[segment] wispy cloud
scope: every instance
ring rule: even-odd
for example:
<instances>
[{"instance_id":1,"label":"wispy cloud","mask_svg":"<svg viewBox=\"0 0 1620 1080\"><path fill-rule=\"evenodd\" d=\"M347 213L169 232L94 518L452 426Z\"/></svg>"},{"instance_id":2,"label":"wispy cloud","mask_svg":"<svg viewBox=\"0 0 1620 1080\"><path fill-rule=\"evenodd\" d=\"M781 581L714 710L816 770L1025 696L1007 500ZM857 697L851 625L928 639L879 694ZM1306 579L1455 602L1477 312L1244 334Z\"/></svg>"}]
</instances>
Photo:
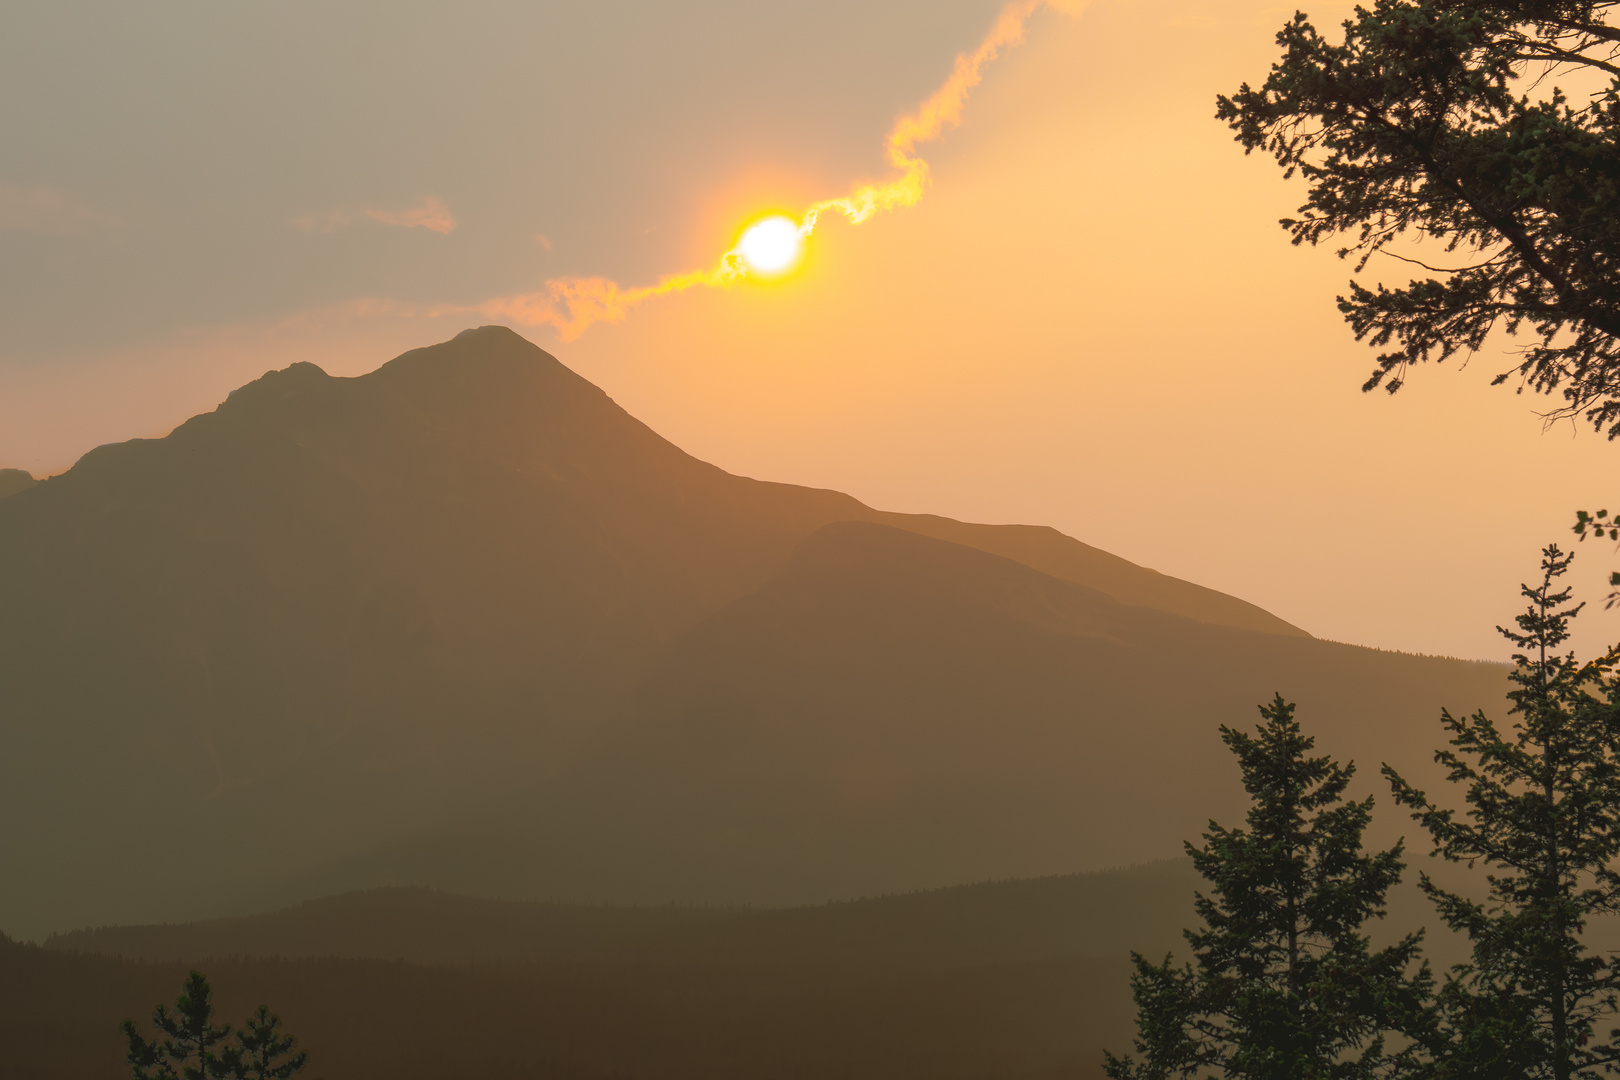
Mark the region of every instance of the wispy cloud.
<instances>
[{"instance_id":1,"label":"wispy cloud","mask_svg":"<svg viewBox=\"0 0 1620 1080\"><path fill-rule=\"evenodd\" d=\"M448 234L456 229L458 223L442 200L436 196L428 195L422 198L418 204L405 210L396 212L368 207L364 212L367 217L382 224L412 228L420 227L442 234Z\"/></svg>"},{"instance_id":2,"label":"wispy cloud","mask_svg":"<svg viewBox=\"0 0 1620 1080\"><path fill-rule=\"evenodd\" d=\"M118 224L115 216L84 203L55 188L42 186L28 188L0 185L0 233L15 232L49 235L67 235L80 232L99 225Z\"/></svg>"},{"instance_id":3,"label":"wispy cloud","mask_svg":"<svg viewBox=\"0 0 1620 1080\"><path fill-rule=\"evenodd\" d=\"M301 231L320 234L329 234L351 223L351 214L342 210L333 210L323 214L309 214L296 216L291 219L291 224Z\"/></svg>"},{"instance_id":4,"label":"wispy cloud","mask_svg":"<svg viewBox=\"0 0 1620 1080\"><path fill-rule=\"evenodd\" d=\"M885 141L884 156L894 175L885 182L854 185L847 194L811 203L794 222L800 240L814 234L822 215L840 214L853 224L860 224L878 214L913 206L922 199L930 183L930 167L919 151L961 123L969 97L982 80L984 69L1003 52L1024 42L1027 21L1045 8L1077 16L1087 0L1008 0L975 50L957 56L951 75L913 111L898 118ZM434 308L433 314L476 313L488 318L504 318L529 326L551 326L565 342L573 340L596 322L621 323L637 305L651 299L691 289L734 285L753 272L740 244L721 255L713 267L665 275L653 285L626 287L604 277L567 277L552 279L537 291L493 299L471 307Z\"/></svg>"},{"instance_id":5,"label":"wispy cloud","mask_svg":"<svg viewBox=\"0 0 1620 1080\"><path fill-rule=\"evenodd\" d=\"M408 228L423 228L446 235L458 228L458 223L441 198L427 194L415 205L399 211L368 207L360 209L358 213L379 224ZM290 223L300 231L319 234L329 234L354 224L357 212L351 207L334 209L324 213L299 215L290 219Z\"/></svg>"}]
</instances>

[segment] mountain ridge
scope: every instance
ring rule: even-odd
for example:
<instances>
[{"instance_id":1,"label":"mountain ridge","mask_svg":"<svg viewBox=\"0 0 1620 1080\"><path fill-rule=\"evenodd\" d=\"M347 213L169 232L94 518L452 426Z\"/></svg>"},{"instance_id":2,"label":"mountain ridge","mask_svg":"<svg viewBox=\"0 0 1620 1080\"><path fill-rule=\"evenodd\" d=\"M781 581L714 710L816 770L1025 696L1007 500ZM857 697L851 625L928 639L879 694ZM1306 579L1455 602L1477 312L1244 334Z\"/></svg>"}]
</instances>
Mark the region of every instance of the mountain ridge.
<instances>
[{"instance_id":1,"label":"mountain ridge","mask_svg":"<svg viewBox=\"0 0 1620 1080\"><path fill-rule=\"evenodd\" d=\"M4 499L35 486L38 482L29 472L20 469L0 468L0 499Z\"/></svg>"},{"instance_id":2,"label":"mountain ridge","mask_svg":"<svg viewBox=\"0 0 1620 1080\"><path fill-rule=\"evenodd\" d=\"M303 363L265 375L163 438L107 446L0 506L0 611L0 857L23 869L0 905L0 925L29 934L93 923L183 918L395 881L521 896L784 903L1135 862L1170 854L1233 790L1207 770L1216 723L1241 723L1278 688L1319 708L1335 739L1362 749L1381 731L1405 749L1414 717L1500 699L1501 673L1420 658L1396 659L1320 641L1243 601L1141 568L1042 527L977 525L874 510L842 493L736 477L679 450L558 361L504 328L481 328L345 380ZM185 821L201 858L194 883L153 872L149 821ZM1178 789L1152 810L1131 786L1161 748Z\"/></svg>"}]
</instances>

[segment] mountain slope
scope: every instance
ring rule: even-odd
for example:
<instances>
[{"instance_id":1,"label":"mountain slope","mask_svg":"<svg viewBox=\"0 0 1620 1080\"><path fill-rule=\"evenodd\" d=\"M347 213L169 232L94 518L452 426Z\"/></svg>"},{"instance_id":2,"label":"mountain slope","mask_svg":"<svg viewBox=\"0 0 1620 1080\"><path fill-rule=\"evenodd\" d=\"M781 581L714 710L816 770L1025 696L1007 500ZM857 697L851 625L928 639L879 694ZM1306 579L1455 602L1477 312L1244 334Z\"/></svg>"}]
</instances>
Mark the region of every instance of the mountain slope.
<instances>
[{"instance_id":1,"label":"mountain slope","mask_svg":"<svg viewBox=\"0 0 1620 1080\"><path fill-rule=\"evenodd\" d=\"M1246 719L1255 702L1285 683L1346 685L1349 699L1404 718L1499 697L1498 670L1332 647L1237 599L1156 574L1046 530L879 513L842 494L734 477L671 446L553 358L503 328L483 328L345 380L303 363L265 376L166 437L98 448L69 470L0 502L0 859L18 870L0 897L0 925L30 934L85 923L199 916L271 896L287 900L390 879L574 897L800 900L1172 855L1187 814L1144 818L1139 829L1075 816L1107 804L1052 796L1082 743L1110 784L1143 764L1124 750L1177 732L1173 755L1193 772L1217 719ZM748 775L728 733L732 715L759 732L760 772ZM1166 662L1205 672L1236 663L1244 678L1166 679ZM184 838L188 872L170 873L163 859ZM905 797L885 802L889 774L908 777ZM1155 691L1132 704L1136 678Z\"/></svg>"},{"instance_id":2,"label":"mountain slope","mask_svg":"<svg viewBox=\"0 0 1620 1080\"><path fill-rule=\"evenodd\" d=\"M0 469L0 499L16 494L35 485L37 481L26 471L14 469Z\"/></svg>"},{"instance_id":3,"label":"mountain slope","mask_svg":"<svg viewBox=\"0 0 1620 1080\"><path fill-rule=\"evenodd\" d=\"M1044 526L971 524L937 516L880 513L869 520L1009 558L1059 579L1096 590L1124 604L1153 609L1220 626L1300 637L1311 636L1259 607L1226 594L1145 569Z\"/></svg>"},{"instance_id":4,"label":"mountain slope","mask_svg":"<svg viewBox=\"0 0 1620 1080\"><path fill-rule=\"evenodd\" d=\"M403 881L495 895L658 902L789 904L1003 877L1027 877L1173 856L1213 818L1239 820L1245 807L1217 725L1253 725L1257 705L1279 691L1301 704L1301 716L1326 751L1371 766L1387 760L1420 783L1440 782L1431 759L1441 705L1478 709L1501 701L1506 679L1500 666L1385 653L1306 638L1241 631L1129 605L988 553L872 523L842 521L807 537L778 578L717 612L670 646L625 716L604 727L603 741L575 768L454 829L324 867L299 882L296 894L316 895ZM1380 816L1378 836L1407 831L1403 816ZM1371 769L1360 790L1378 787Z\"/></svg>"}]
</instances>

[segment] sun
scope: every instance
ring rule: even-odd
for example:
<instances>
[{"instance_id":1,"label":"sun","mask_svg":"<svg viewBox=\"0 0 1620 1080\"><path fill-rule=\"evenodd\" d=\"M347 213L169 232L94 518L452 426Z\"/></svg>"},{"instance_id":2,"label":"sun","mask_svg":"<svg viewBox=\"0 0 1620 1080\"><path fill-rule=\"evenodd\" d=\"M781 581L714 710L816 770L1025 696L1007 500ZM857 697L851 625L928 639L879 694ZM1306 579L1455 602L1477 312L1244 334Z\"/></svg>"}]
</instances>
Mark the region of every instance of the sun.
<instances>
[{"instance_id":1,"label":"sun","mask_svg":"<svg viewBox=\"0 0 1620 1080\"><path fill-rule=\"evenodd\" d=\"M792 267L801 254L802 238L798 224L786 216L774 215L763 219L748 228L741 237L736 249L750 270L767 275L781 273Z\"/></svg>"}]
</instances>

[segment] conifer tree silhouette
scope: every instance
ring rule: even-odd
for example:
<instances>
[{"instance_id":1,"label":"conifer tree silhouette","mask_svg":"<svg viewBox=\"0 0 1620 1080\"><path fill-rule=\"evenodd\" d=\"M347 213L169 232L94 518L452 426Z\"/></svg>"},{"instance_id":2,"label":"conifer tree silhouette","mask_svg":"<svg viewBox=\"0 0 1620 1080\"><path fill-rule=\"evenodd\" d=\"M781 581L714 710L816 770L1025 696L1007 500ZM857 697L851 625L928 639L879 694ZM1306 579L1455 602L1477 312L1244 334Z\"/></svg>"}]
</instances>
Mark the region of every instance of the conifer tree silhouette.
<instances>
[{"instance_id":1,"label":"conifer tree silhouette","mask_svg":"<svg viewBox=\"0 0 1620 1080\"><path fill-rule=\"evenodd\" d=\"M1416 365L1479 352L1500 328L1524 338L1517 363L1494 380L1564 399L1554 415L1584 418L1613 438L1620 437L1620 278L1614 273L1620 239L1620 82L1614 0L1380 0L1356 7L1334 42L1299 12L1276 33L1281 53L1262 84L1217 97L1217 113L1248 152L1262 151L1308 184L1307 202L1282 223L1298 245L1340 241L1360 273L1374 254L1389 254L1420 276L1396 287L1352 281L1337 303L1357 338L1385 348L1363 389L1398 390Z\"/></svg>"},{"instance_id":2,"label":"conifer tree silhouette","mask_svg":"<svg viewBox=\"0 0 1620 1080\"><path fill-rule=\"evenodd\" d=\"M1157 965L1134 953L1133 995L1138 1009L1137 1059L1106 1054L1105 1072L1114 1080L1159 1080L1217 1075L1235 1080L1349 1080L1407 1075L1420 1063L1429 1028L1427 1004L1433 981L1426 963L1419 962L1420 934L1374 952L1361 928L1371 918L1382 917L1385 894L1403 872L1401 845L1372 855L1361 852L1373 800L1344 801L1354 768L1308 754L1315 744L1294 719L1294 706L1278 696L1260 709L1263 720L1254 736L1222 726L1222 738L1238 759L1244 786L1252 801L1245 831L1211 823L1202 848L1186 844L1195 866L1213 887L1195 901L1204 928L1185 932L1193 960L1178 968L1170 956Z\"/></svg>"},{"instance_id":3,"label":"conifer tree silhouette","mask_svg":"<svg viewBox=\"0 0 1620 1080\"><path fill-rule=\"evenodd\" d=\"M207 1080L224 1075L214 1048L229 1037L230 1026L214 1026L211 991L206 978L199 972L192 970L172 1013L163 1005L157 1006L152 1020L160 1035L149 1042L141 1035L133 1021L127 1020L120 1026L128 1041L128 1060L133 1080Z\"/></svg>"},{"instance_id":4,"label":"conifer tree silhouette","mask_svg":"<svg viewBox=\"0 0 1620 1080\"><path fill-rule=\"evenodd\" d=\"M192 970L173 1012L159 1004L152 1019L161 1037L148 1041L130 1019L120 1026L128 1041L128 1060L133 1080L287 1080L307 1064L307 1053L295 1050L297 1040L280 1030L280 1018L261 1005L237 1034L234 1043L228 1043L233 1030L228 1025L214 1026L211 990L203 974Z\"/></svg>"},{"instance_id":5,"label":"conifer tree silhouette","mask_svg":"<svg viewBox=\"0 0 1620 1080\"><path fill-rule=\"evenodd\" d=\"M236 1045L226 1047L220 1054L224 1075L237 1080L287 1080L306 1064L307 1052L295 1051L298 1040L280 1031L280 1018L262 1005L237 1034Z\"/></svg>"},{"instance_id":6,"label":"conifer tree silhouette","mask_svg":"<svg viewBox=\"0 0 1620 1080\"><path fill-rule=\"evenodd\" d=\"M1620 909L1620 738L1620 689L1614 677L1617 650L1585 664L1557 651L1569 638L1569 623L1585 605L1570 605L1570 589L1554 589L1573 559L1554 544L1543 550L1541 584L1520 587L1530 604L1513 629L1497 628L1522 651L1514 656L1513 730L1504 735L1482 711L1463 718L1441 713L1453 748L1435 753L1454 784L1464 785L1465 814L1441 807L1385 765L1395 796L1430 833L1436 854L1451 862L1481 863L1488 869L1488 898L1482 903L1438 887L1425 873L1420 883L1449 927L1468 935L1473 962L1455 968L1439 992L1441 1053L1436 1057L1436 1077L1592 1078L1620 1063L1620 1031L1595 1044L1600 1022L1614 1016L1620 995L1620 966L1587 948L1582 938L1590 918Z\"/></svg>"}]
</instances>

